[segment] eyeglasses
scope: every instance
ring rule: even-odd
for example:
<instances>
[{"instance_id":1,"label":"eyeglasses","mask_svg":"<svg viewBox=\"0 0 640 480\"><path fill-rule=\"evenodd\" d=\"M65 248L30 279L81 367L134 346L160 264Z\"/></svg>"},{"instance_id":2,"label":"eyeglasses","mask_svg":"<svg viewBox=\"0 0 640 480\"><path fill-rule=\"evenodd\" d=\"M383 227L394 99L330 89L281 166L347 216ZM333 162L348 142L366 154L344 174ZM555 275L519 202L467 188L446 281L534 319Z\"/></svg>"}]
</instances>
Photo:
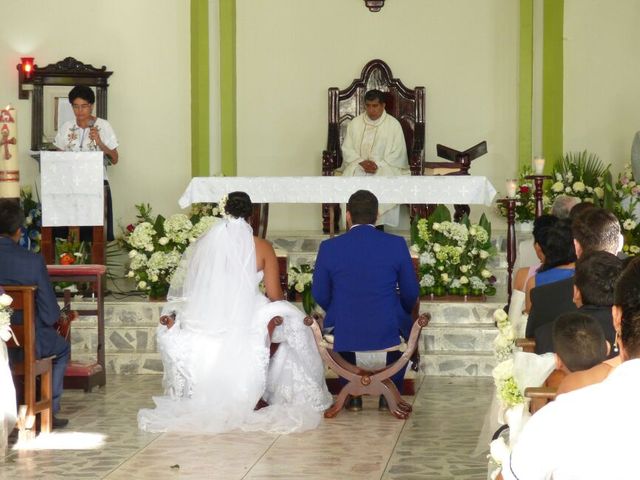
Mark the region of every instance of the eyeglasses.
<instances>
[{"instance_id":1,"label":"eyeglasses","mask_svg":"<svg viewBox=\"0 0 640 480\"><path fill-rule=\"evenodd\" d=\"M82 110L91 108L92 105L87 103L88 104L72 104L73 111L74 110Z\"/></svg>"}]
</instances>

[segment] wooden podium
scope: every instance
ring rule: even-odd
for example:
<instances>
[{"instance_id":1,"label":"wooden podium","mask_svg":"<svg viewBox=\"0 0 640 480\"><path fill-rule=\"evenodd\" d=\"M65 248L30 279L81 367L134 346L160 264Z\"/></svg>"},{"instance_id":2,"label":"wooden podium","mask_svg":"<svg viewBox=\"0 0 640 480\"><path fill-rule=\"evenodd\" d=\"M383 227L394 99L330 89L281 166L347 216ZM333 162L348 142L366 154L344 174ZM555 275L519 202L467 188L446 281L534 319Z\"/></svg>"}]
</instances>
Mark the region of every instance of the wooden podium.
<instances>
[{"instance_id":1,"label":"wooden podium","mask_svg":"<svg viewBox=\"0 0 640 480\"><path fill-rule=\"evenodd\" d=\"M78 310L78 315L93 315L97 317L98 342L96 361L87 363L70 360L65 374L64 387L68 389L80 388L89 391L95 386L102 386L106 384L104 321L104 277L106 273L105 260L105 200L102 152L41 152L42 229L41 250L46 262L50 278L54 282L91 282L96 299L96 308ZM67 265L56 265L55 240L52 231L54 227L68 227L71 235L74 231L78 239L80 226L92 226L91 264ZM72 301L69 292L65 292L65 306Z\"/></svg>"}]
</instances>

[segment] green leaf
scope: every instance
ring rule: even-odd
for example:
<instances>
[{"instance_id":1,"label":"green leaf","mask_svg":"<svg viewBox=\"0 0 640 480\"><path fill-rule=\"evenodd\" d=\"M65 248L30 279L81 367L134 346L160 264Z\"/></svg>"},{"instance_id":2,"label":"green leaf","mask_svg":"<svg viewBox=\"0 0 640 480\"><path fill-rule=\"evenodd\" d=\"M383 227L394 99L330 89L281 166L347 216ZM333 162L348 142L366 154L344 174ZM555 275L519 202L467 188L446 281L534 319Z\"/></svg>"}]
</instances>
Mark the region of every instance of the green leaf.
<instances>
[{"instance_id":1,"label":"green leaf","mask_svg":"<svg viewBox=\"0 0 640 480\"><path fill-rule=\"evenodd\" d=\"M491 237L491 224L487 217L486 217L485 213L482 213L482 214L479 221L479 225L485 229L487 232L490 239Z\"/></svg>"}]
</instances>

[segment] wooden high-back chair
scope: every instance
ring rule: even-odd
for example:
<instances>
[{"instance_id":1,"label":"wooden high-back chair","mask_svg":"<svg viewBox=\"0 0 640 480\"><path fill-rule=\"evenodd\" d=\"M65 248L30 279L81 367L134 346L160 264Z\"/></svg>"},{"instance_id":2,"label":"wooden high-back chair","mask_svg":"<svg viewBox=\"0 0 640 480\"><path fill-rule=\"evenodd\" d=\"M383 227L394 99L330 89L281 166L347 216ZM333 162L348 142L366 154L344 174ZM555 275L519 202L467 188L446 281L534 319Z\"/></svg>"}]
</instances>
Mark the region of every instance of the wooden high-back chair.
<instances>
[{"instance_id":1,"label":"wooden high-back chair","mask_svg":"<svg viewBox=\"0 0 640 480\"><path fill-rule=\"evenodd\" d=\"M420 86L410 90L398 79L393 77L390 67L383 60L375 59L368 62L364 67L360 77L353 80L350 86L342 90L336 87L328 88L328 131L327 146L322 155L322 176L333 176L336 169L342 165L342 154L341 147L349 122L365 110L364 94L369 90L377 89L386 93L385 111L400 122L405 138L409 165L412 175L423 175L425 132L425 88ZM330 208L335 208L339 212L339 205L331 204L322 204L323 232L329 232L329 217ZM412 217L423 206L410 206ZM340 215L335 215L337 224Z\"/></svg>"},{"instance_id":2,"label":"wooden high-back chair","mask_svg":"<svg viewBox=\"0 0 640 480\"><path fill-rule=\"evenodd\" d=\"M22 324L11 323L11 327L19 345L12 339L7 342L7 347L11 350L22 350L24 359L20 363L12 362L11 369L13 376L24 379L23 400L27 408L27 417L40 415L40 424L41 432L51 432L53 414L52 405L52 358L38 359L36 353L36 327L35 294L37 287L33 286L6 286L1 286L13 300L11 307L14 311L14 317L16 312L22 312ZM36 401L36 379L39 375L40 379L40 399ZM15 382L18 390L21 382Z\"/></svg>"}]
</instances>

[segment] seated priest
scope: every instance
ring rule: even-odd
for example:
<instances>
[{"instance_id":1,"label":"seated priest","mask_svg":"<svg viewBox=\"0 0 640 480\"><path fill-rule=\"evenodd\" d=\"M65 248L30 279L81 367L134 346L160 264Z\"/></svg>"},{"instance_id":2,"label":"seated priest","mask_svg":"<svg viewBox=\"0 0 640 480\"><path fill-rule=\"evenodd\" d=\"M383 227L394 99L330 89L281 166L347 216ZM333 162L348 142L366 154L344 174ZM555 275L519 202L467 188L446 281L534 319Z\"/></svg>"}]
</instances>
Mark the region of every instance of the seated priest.
<instances>
[{"instance_id":1,"label":"seated priest","mask_svg":"<svg viewBox=\"0 0 640 480\"><path fill-rule=\"evenodd\" d=\"M385 94L378 90L371 90L365 93L365 112L354 118L348 125L342 148L342 165L338 170L344 176L355 176L378 175L387 176L410 175L405 139L401 125L394 117L385 112ZM399 220L399 209L397 205L380 205L380 215L377 223L381 225L398 226Z\"/></svg>"},{"instance_id":2,"label":"seated priest","mask_svg":"<svg viewBox=\"0 0 640 480\"><path fill-rule=\"evenodd\" d=\"M53 144L60 150L79 152L102 151L105 156L104 181L106 197L107 221L107 240L114 240L113 224L112 201L109 185L106 166L117 164L119 159L118 148L119 144L114 131L109 122L93 115L93 110L95 102L95 94L89 86L75 86L69 93L69 100L76 120L65 122L58 131ZM81 229L81 238L90 240L90 228ZM65 232L57 228L53 235L60 236L66 236Z\"/></svg>"}]
</instances>

